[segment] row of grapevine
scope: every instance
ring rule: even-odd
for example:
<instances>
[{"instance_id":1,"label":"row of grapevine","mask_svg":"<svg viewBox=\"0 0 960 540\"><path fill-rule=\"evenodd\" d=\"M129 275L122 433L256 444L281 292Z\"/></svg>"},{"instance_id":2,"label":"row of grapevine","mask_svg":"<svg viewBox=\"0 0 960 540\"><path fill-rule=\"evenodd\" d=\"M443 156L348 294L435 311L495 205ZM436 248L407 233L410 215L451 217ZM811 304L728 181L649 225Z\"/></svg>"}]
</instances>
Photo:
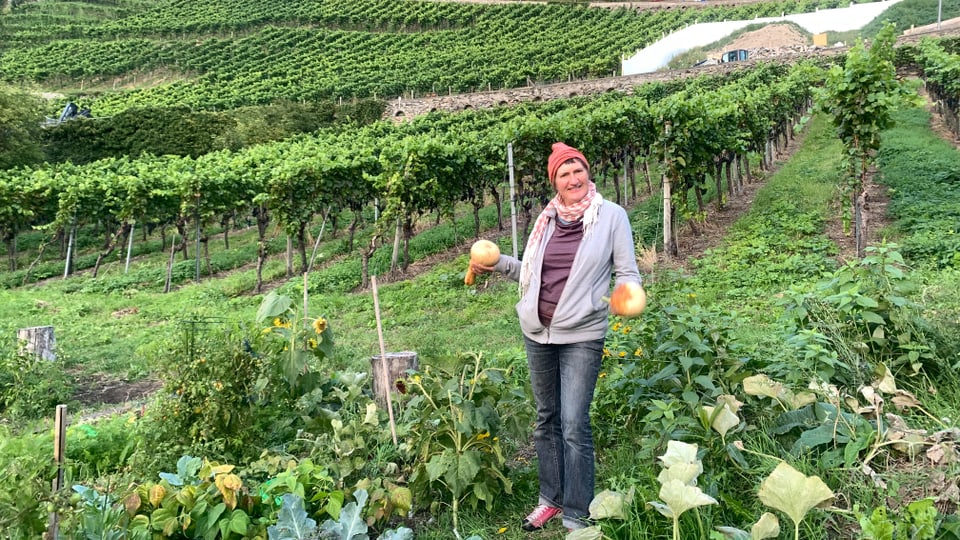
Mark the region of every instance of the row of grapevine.
<instances>
[{"instance_id":1,"label":"row of grapevine","mask_svg":"<svg viewBox=\"0 0 960 540\"><path fill-rule=\"evenodd\" d=\"M940 44L932 40L923 40L919 46L919 52L916 59L922 71L922 75L926 82L927 89L937 104L938 111L944 118L947 124L956 136L960 136L960 55L947 52Z\"/></svg>"},{"instance_id":2,"label":"row of grapevine","mask_svg":"<svg viewBox=\"0 0 960 540\"><path fill-rule=\"evenodd\" d=\"M136 90L107 92L92 105L96 115L105 115L134 106L186 106L203 109L218 109L273 102L278 99L306 100L375 96L384 97L448 93L523 86L533 81L546 82L605 76L618 72L622 55L630 54L675 29L688 23L753 18L813 8L812 3L787 0L740 6L714 6L697 9L647 10L639 12L547 4L521 4L490 6L383 0L306 3L289 0L267 4L239 0L225 3L195 2L166 3L144 13L84 28L84 36L19 44L14 40L0 51L0 71L6 81L82 79L106 81L162 68L190 79ZM837 2L821 0L815 6L828 7ZM578 34L568 31L575 19Z\"/></svg>"},{"instance_id":3,"label":"row of grapevine","mask_svg":"<svg viewBox=\"0 0 960 540\"><path fill-rule=\"evenodd\" d=\"M266 223L275 222L298 240L302 268L307 266L305 229L320 212L360 209L378 199L384 212L380 224L399 224L408 243L417 217L434 211L449 212L457 202L471 202L478 213L485 196L503 184L506 144L514 144L522 225L525 229L537 205L546 201L550 191L542 171L552 141L563 140L584 150L600 171L613 162L654 160L670 164L668 173L680 194L699 187L721 153L739 154L762 149L764 141L805 103L820 71L806 63L789 68L763 67L715 89L673 92L658 100L642 95L609 94L592 99L582 98L535 108L480 112L459 116L433 115L401 126L383 122L358 129L254 147L240 152L223 151L194 158L160 157L106 160L83 166L69 164L0 173L0 234L10 240L27 227L36 226L71 236L75 228L96 219L108 228L102 252L108 255L132 223L175 226L182 250L190 232L220 222L224 215L240 211L254 212L260 222L261 246L265 241ZM8 255L14 257L14 245L8 241Z\"/></svg>"}]
</instances>

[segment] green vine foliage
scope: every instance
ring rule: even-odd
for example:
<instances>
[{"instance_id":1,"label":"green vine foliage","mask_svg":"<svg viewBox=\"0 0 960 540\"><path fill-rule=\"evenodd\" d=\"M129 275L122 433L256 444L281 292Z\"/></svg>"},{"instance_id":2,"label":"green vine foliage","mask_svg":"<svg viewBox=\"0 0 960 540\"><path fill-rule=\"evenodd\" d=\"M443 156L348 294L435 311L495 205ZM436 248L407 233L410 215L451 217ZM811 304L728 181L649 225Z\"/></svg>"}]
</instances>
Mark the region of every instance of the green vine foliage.
<instances>
[{"instance_id":1,"label":"green vine foliage","mask_svg":"<svg viewBox=\"0 0 960 540\"><path fill-rule=\"evenodd\" d=\"M416 457L415 467L410 482L415 498L434 501L434 507L448 500L453 511L454 529L458 526L458 511L462 502L475 509L482 502L489 511L499 495L512 492L512 481L508 476L501 438L518 435L527 431L530 415L529 398L521 387L507 383L509 374L503 369L483 366L481 354L465 355L451 370L428 368L407 378L405 388L413 395L404 411L404 420L411 424L406 443Z\"/></svg>"},{"instance_id":2,"label":"green vine foliage","mask_svg":"<svg viewBox=\"0 0 960 540\"><path fill-rule=\"evenodd\" d=\"M916 103L918 97L897 80L894 62L894 45L896 36L893 24L888 24L878 34L869 49L861 39L847 54L845 66L834 65L828 70L825 83L818 96L819 107L833 117L833 123L846 152L847 166L841 185L844 194L852 198L852 205L855 213L858 255L862 254L865 232L861 230L859 200L864 191L866 178L870 167L874 165L881 140L881 133L892 126L892 111L900 104L906 102Z\"/></svg>"}]
</instances>

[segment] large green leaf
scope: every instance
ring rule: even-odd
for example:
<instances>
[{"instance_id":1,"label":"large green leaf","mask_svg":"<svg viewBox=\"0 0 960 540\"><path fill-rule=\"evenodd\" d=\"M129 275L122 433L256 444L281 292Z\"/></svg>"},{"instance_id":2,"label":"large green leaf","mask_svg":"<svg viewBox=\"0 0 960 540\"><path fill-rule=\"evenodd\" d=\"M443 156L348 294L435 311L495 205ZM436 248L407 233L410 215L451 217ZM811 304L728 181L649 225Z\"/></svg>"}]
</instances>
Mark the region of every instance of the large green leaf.
<instances>
[{"instance_id":1,"label":"large green leaf","mask_svg":"<svg viewBox=\"0 0 960 540\"><path fill-rule=\"evenodd\" d=\"M290 309L292 302L290 297L283 295L279 295L274 291L272 291L263 299L256 315L256 320L258 324L262 324L266 320L271 319L285 313Z\"/></svg>"}]
</instances>

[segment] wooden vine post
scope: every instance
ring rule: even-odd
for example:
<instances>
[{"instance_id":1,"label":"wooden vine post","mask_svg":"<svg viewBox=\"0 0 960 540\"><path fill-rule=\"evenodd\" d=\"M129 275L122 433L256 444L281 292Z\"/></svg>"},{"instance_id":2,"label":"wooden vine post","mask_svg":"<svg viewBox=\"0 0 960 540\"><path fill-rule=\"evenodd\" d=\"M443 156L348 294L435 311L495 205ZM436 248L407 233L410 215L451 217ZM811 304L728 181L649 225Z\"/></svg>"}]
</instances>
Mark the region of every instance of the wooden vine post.
<instances>
[{"instance_id":1,"label":"wooden vine post","mask_svg":"<svg viewBox=\"0 0 960 540\"><path fill-rule=\"evenodd\" d=\"M673 241L672 221L671 188L670 167L669 163L670 159L668 154L667 162L663 176L663 238L664 252L666 256L677 255L677 248ZM664 134L668 140L671 133L672 124L669 120L664 123Z\"/></svg>"}]
</instances>

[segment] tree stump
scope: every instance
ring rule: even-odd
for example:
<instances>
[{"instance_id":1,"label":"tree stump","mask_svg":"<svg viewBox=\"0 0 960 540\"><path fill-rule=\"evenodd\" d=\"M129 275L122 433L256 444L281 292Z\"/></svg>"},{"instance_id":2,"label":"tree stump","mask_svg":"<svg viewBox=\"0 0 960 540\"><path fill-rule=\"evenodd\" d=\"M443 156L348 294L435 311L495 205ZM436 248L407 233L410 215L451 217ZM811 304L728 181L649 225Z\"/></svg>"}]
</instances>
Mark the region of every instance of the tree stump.
<instances>
[{"instance_id":1,"label":"tree stump","mask_svg":"<svg viewBox=\"0 0 960 540\"><path fill-rule=\"evenodd\" d=\"M55 353L56 345L53 326L41 326L37 327L22 328L17 331L18 342L20 343L19 354L23 356L30 354L48 361L56 361L56 355Z\"/></svg>"},{"instance_id":2,"label":"tree stump","mask_svg":"<svg viewBox=\"0 0 960 540\"><path fill-rule=\"evenodd\" d=\"M405 351L403 352L387 352L385 358L380 355L372 356L370 360L371 366L371 381L373 393L378 405L383 408L387 407L388 396L399 392L395 381L406 378L408 370L418 370L418 357L417 352Z\"/></svg>"}]
</instances>

